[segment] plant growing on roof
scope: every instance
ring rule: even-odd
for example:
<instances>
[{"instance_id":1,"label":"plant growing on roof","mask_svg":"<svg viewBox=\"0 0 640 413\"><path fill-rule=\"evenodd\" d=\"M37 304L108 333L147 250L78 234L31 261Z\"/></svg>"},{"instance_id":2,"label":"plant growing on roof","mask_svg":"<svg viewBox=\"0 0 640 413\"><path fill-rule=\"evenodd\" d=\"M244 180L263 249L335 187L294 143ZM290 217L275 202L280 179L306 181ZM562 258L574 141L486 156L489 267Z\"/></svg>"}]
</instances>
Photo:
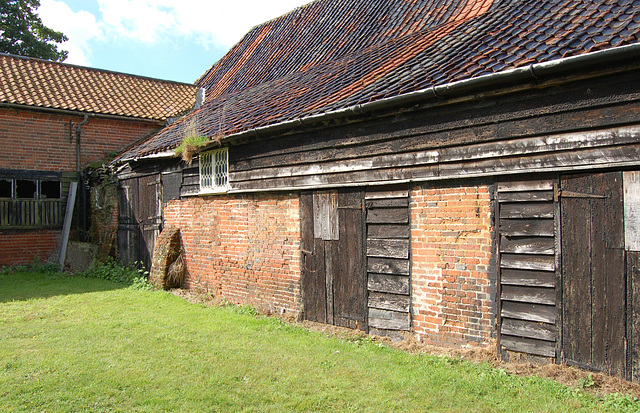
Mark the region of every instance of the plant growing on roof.
<instances>
[{"instance_id":1,"label":"plant growing on roof","mask_svg":"<svg viewBox=\"0 0 640 413\"><path fill-rule=\"evenodd\" d=\"M193 117L186 121L183 126L184 136L179 146L176 147L174 151L175 155L181 157L183 161L190 165L192 162L193 155L198 151L198 149L208 144L211 141L206 137L199 133L198 122L196 117Z\"/></svg>"}]
</instances>

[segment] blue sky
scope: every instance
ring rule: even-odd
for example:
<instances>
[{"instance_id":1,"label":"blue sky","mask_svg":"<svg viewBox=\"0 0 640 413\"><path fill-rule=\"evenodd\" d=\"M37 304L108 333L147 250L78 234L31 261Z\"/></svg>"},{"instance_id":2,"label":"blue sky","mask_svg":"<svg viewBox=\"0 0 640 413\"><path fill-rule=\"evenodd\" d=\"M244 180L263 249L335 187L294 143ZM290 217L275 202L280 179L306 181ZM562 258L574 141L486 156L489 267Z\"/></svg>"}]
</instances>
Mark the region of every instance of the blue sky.
<instances>
[{"instance_id":1,"label":"blue sky","mask_svg":"<svg viewBox=\"0 0 640 413\"><path fill-rule=\"evenodd\" d=\"M70 39L60 47L69 51L68 63L182 82L192 83L213 64L248 31L256 25L279 16L311 0L137 0L42 0L38 13L45 25L66 34Z\"/></svg>"}]
</instances>

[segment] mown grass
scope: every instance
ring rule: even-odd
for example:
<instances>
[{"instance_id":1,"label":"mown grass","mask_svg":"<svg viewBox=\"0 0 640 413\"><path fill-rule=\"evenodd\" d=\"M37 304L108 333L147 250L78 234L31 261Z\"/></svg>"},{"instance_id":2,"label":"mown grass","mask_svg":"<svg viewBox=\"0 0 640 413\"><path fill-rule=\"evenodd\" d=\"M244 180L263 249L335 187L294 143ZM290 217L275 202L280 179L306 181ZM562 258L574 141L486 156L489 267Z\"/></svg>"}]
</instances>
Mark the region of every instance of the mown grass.
<instances>
[{"instance_id":1,"label":"mown grass","mask_svg":"<svg viewBox=\"0 0 640 413\"><path fill-rule=\"evenodd\" d=\"M364 340L348 341L330 338L269 318L258 318L249 307L209 307L190 303L165 292L140 291L102 280L48 274L0 273L0 411L92 412L121 411L157 412L168 411L203 412L325 412L346 411L369 412L514 412L636 411L637 404L624 397L596 398L545 379L510 376L487 365L478 365L442 357L409 354Z\"/></svg>"}]
</instances>

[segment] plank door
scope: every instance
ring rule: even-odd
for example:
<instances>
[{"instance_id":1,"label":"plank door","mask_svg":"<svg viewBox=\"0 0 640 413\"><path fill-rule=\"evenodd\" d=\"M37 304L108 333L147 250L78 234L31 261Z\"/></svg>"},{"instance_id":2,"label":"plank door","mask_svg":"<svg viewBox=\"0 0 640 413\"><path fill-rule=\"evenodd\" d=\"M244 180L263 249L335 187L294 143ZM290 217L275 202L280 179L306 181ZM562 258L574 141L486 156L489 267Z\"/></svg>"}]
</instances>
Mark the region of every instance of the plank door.
<instances>
[{"instance_id":1,"label":"plank door","mask_svg":"<svg viewBox=\"0 0 640 413\"><path fill-rule=\"evenodd\" d=\"M161 209L161 203L162 197L159 173L120 181L119 189L118 230L118 249L121 261L125 264L132 264L140 261L146 269L150 268L155 242L160 231L162 222Z\"/></svg>"},{"instance_id":2,"label":"plank door","mask_svg":"<svg viewBox=\"0 0 640 413\"><path fill-rule=\"evenodd\" d=\"M562 322L562 345L563 359L568 363L625 377L627 360L625 251L624 246L624 222L622 172L565 176L561 178L561 231L563 299Z\"/></svg>"},{"instance_id":3,"label":"plank door","mask_svg":"<svg viewBox=\"0 0 640 413\"><path fill-rule=\"evenodd\" d=\"M367 331L366 276L364 253L364 193L360 190L309 191L301 195L302 256L302 281L304 317L308 320Z\"/></svg>"}]
</instances>

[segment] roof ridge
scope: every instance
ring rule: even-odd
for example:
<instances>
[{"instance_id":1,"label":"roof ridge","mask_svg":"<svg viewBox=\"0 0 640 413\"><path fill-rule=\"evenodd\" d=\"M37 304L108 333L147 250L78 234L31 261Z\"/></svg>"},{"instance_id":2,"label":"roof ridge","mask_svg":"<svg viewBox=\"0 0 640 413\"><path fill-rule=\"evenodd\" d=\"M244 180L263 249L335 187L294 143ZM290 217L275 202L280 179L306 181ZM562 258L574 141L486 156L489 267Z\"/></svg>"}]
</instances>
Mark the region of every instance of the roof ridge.
<instances>
[{"instance_id":1,"label":"roof ridge","mask_svg":"<svg viewBox=\"0 0 640 413\"><path fill-rule=\"evenodd\" d=\"M18 55L0 52L0 57L6 57L23 60L32 61L45 64L56 65L73 69L80 69L92 72L98 72L133 78L151 80L151 81L175 84L177 85L196 86L195 83L189 83L170 80L166 79L156 78L148 76L139 75L107 69L96 68L92 67L62 62L54 61L28 56Z\"/></svg>"}]
</instances>

